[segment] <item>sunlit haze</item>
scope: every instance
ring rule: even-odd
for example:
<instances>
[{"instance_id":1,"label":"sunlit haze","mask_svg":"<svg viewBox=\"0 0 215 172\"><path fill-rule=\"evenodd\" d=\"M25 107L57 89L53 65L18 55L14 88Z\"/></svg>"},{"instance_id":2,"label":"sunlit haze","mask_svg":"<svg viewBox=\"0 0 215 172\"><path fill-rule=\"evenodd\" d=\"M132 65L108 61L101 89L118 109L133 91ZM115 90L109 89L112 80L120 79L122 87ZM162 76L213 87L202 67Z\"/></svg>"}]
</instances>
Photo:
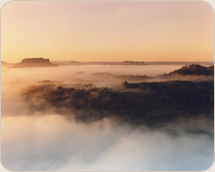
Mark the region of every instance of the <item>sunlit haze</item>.
<instances>
[{"instance_id":1,"label":"sunlit haze","mask_svg":"<svg viewBox=\"0 0 215 172\"><path fill-rule=\"evenodd\" d=\"M1 24L2 60L9 62L18 62L25 58L40 57L49 58L53 60L99 61L120 61L127 60L150 61L213 61L214 55L214 12L212 7L206 2L195 1L191 2L149 2L145 1L133 2L129 1L125 2L121 1L117 2L103 2L93 1L89 2L83 1L34 1L30 2L24 1L11 1L4 6L1 12L2 22Z\"/></svg>"}]
</instances>

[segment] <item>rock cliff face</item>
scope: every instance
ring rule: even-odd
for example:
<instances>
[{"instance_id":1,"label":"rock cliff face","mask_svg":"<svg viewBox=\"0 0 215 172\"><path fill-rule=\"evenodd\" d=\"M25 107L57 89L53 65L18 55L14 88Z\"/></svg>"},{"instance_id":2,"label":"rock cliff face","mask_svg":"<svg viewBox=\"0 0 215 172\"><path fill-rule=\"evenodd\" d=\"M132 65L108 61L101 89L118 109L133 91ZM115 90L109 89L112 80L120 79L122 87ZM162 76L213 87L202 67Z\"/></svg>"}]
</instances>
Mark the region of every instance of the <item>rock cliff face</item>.
<instances>
[{"instance_id":1,"label":"rock cliff face","mask_svg":"<svg viewBox=\"0 0 215 172\"><path fill-rule=\"evenodd\" d=\"M168 75L172 76L183 75L200 75L213 76L214 74L214 67L213 65L208 67L207 67L200 65L190 64L192 65L188 65L184 66L183 67L179 69L169 73Z\"/></svg>"},{"instance_id":2,"label":"rock cliff face","mask_svg":"<svg viewBox=\"0 0 215 172\"><path fill-rule=\"evenodd\" d=\"M27 58L25 59L24 59L19 63L12 65L11 68L21 68L36 67L53 67L58 65L56 65L51 63L49 59L39 58Z\"/></svg>"},{"instance_id":3,"label":"rock cliff face","mask_svg":"<svg viewBox=\"0 0 215 172\"><path fill-rule=\"evenodd\" d=\"M140 61L124 61L120 64L125 65L145 65L145 63Z\"/></svg>"}]
</instances>

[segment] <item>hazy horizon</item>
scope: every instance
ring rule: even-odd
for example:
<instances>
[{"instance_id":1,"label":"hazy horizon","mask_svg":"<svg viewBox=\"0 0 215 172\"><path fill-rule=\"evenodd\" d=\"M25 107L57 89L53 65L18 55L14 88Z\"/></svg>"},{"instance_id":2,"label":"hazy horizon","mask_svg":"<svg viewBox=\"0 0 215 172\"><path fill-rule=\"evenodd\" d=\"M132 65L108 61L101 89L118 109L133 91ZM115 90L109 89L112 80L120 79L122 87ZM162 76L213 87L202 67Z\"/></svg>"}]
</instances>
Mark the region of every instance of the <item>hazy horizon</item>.
<instances>
[{"instance_id":1,"label":"hazy horizon","mask_svg":"<svg viewBox=\"0 0 215 172\"><path fill-rule=\"evenodd\" d=\"M39 58L49 59L52 62L62 62L60 61L65 62L75 61L83 63L86 62L100 62L105 63L105 62L109 63L110 62L119 63L125 61L136 61L149 63L152 62L152 63L154 62L158 62L165 63L165 62L169 63L173 62L174 63L187 63L192 62L190 63L194 62L196 63L201 62L199 63L203 62L214 63L214 60L198 60L188 61L184 60L182 61L178 61L168 60L170 61L165 60L161 61L163 60L156 60L152 61L148 60L144 61L145 60L137 60L129 59L118 61L113 61L115 60L110 61L106 60L96 61L92 60L87 61L75 60L71 58L72 59L64 59L52 60L51 58L45 57L28 57L24 58L18 61L13 61L13 62L5 60L0 60L8 63L18 63L22 61L24 59Z\"/></svg>"},{"instance_id":2,"label":"hazy horizon","mask_svg":"<svg viewBox=\"0 0 215 172\"><path fill-rule=\"evenodd\" d=\"M59 60L64 59L78 61L118 61L130 60L139 61L198 61L203 59L206 61L213 61L214 57L214 11L209 3L202 1L104 1L10 1L2 8L1 15L2 60L11 62L20 61L24 58L37 57L47 57L53 60Z\"/></svg>"}]
</instances>

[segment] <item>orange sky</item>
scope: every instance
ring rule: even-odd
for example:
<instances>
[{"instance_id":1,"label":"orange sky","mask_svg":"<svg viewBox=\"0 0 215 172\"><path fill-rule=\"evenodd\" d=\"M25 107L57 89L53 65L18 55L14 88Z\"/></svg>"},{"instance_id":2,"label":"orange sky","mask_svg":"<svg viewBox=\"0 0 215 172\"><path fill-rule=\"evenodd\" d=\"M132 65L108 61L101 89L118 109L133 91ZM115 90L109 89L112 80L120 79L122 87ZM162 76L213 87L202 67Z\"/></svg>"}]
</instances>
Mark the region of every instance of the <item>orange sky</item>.
<instances>
[{"instance_id":1,"label":"orange sky","mask_svg":"<svg viewBox=\"0 0 215 172\"><path fill-rule=\"evenodd\" d=\"M92 1L65 1L61 2L57 1L10 1L1 9L1 36L2 60L9 62L20 62L23 58L40 57L49 58L53 60L101 61L118 61L129 60L152 61L213 61L214 57L214 12L212 7L206 2L190 1L172 2L168 1L164 2L159 2L135 1L137 2L125 1L100 2Z\"/></svg>"}]
</instances>

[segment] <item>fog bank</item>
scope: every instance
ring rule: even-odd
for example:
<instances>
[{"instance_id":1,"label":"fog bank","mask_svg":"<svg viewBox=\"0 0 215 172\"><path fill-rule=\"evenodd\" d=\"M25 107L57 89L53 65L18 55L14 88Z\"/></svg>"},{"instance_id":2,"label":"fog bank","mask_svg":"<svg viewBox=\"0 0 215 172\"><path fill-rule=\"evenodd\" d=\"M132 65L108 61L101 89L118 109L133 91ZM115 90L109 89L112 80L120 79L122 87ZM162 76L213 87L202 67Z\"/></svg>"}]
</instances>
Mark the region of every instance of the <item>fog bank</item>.
<instances>
[{"instance_id":1,"label":"fog bank","mask_svg":"<svg viewBox=\"0 0 215 172\"><path fill-rule=\"evenodd\" d=\"M106 118L88 123L82 122L78 122L72 118L75 112L68 111L64 109L66 113L70 113L70 117L61 114L51 108L44 111L32 111L21 95L23 90L32 86L43 80L50 80L65 87L83 88L84 84L92 84L97 87L120 88L125 78L120 78L117 76L140 75L154 76L170 72L181 67L176 65L158 65L134 66L88 65L86 66L63 66L51 68L41 68L15 69L2 67L2 117L1 121L2 141L2 163L8 170L23 171L120 171L173 171L177 170L184 171L196 171L208 169L213 161L214 152L213 131L213 120L202 115L197 117L183 118L179 118L175 120L159 126L152 127L144 125L134 126L114 120L113 118ZM110 75L105 77L100 75L95 75L95 73L109 73ZM137 81L141 82L143 78L136 77Z\"/></svg>"},{"instance_id":2,"label":"fog bank","mask_svg":"<svg viewBox=\"0 0 215 172\"><path fill-rule=\"evenodd\" d=\"M44 171L48 170L69 171L130 171L181 170L189 170L193 171L198 170L204 170L210 166L213 160L213 137L204 134L186 133L180 129L180 134L175 136L167 133L165 130L153 130L143 126L139 128L133 129L129 126L124 125L122 126L107 119L89 124L81 123L77 123L73 121L69 121L63 117L55 114L50 114L45 116L37 117L21 116L23 117L7 117L2 119L2 162L4 166L10 170Z\"/></svg>"}]
</instances>

